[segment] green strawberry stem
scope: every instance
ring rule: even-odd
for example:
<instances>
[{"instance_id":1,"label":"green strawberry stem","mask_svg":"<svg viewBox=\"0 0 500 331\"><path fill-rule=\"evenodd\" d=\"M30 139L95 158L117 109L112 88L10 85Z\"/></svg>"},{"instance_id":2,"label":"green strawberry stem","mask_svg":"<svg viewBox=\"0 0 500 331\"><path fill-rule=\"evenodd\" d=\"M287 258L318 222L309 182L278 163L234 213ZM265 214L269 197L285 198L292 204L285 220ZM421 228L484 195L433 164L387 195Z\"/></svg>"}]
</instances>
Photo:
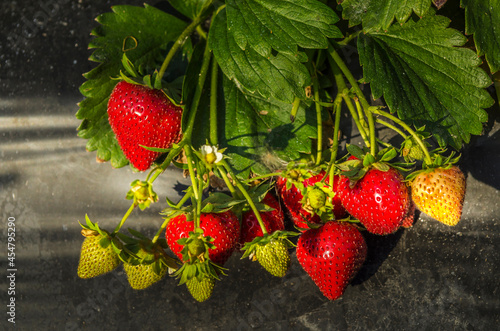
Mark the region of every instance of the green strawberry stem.
<instances>
[{"instance_id":1,"label":"green strawberry stem","mask_svg":"<svg viewBox=\"0 0 500 331\"><path fill-rule=\"evenodd\" d=\"M428 164L432 164L432 160L429 152L427 148L423 142L417 134L404 122L395 116L383 111L380 109L376 107L372 107L372 111L374 114L383 116L391 120L399 125L405 129L415 140L417 142L424 153L425 157L425 162Z\"/></svg>"},{"instance_id":2,"label":"green strawberry stem","mask_svg":"<svg viewBox=\"0 0 500 331\"><path fill-rule=\"evenodd\" d=\"M376 123L377 123L381 124L394 131L400 135L405 139L407 138L407 135L405 133L395 126L387 122L377 118L376 120L375 118Z\"/></svg>"},{"instance_id":3,"label":"green strawberry stem","mask_svg":"<svg viewBox=\"0 0 500 331\"><path fill-rule=\"evenodd\" d=\"M355 103L361 125L365 130L369 130L369 127L365 120L362 107L358 98L354 98L354 103Z\"/></svg>"},{"instance_id":4,"label":"green strawberry stem","mask_svg":"<svg viewBox=\"0 0 500 331\"><path fill-rule=\"evenodd\" d=\"M349 91L346 85L342 72L337 64L330 55L328 58L330 66L336 82L338 92L344 100L360 134L364 141L366 146L370 148L370 142L365 132L363 122L364 122L364 118L362 114L358 115L355 109L349 96ZM360 117L362 118L362 122L360 121Z\"/></svg>"},{"instance_id":5,"label":"green strawberry stem","mask_svg":"<svg viewBox=\"0 0 500 331\"><path fill-rule=\"evenodd\" d=\"M338 66L350 84L353 90L359 99L367 117L370 130L370 152L373 156L377 154L377 147L376 140L375 127L373 115L370 111L370 106L353 75L334 48L331 43L328 46L329 54Z\"/></svg>"},{"instance_id":6,"label":"green strawberry stem","mask_svg":"<svg viewBox=\"0 0 500 331\"><path fill-rule=\"evenodd\" d=\"M158 177L158 176L162 174L170 164L174 158L178 156L183 149L186 144L186 141L182 140L178 143L176 147L171 150L167 155L167 156L161 165L154 170L154 174L150 177L148 181L152 184Z\"/></svg>"},{"instance_id":7,"label":"green strawberry stem","mask_svg":"<svg viewBox=\"0 0 500 331\"><path fill-rule=\"evenodd\" d=\"M184 149L186 154L188 169L193 189L194 198L193 196L192 201L193 206L197 206L194 210L194 231L199 227L199 217L201 209L201 200L200 187L202 186L199 182L194 169L193 164L193 156L190 144Z\"/></svg>"},{"instance_id":8,"label":"green strawberry stem","mask_svg":"<svg viewBox=\"0 0 500 331\"><path fill-rule=\"evenodd\" d=\"M246 190L236 176L230 167L225 160L221 160L223 161L220 161L222 165L225 169L231 176L236 186L244 196L255 215L263 233L265 235L268 233L265 226L260 214L252 199Z\"/></svg>"},{"instance_id":9,"label":"green strawberry stem","mask_svg":"<svg viewBox=\"0 0 500 331\"><path fill-rule=\"evenodd\" d=\"M316 161L316 165L320 165L322 161L322 152L323 138L322 117L321 112L322 114L322 108L320 104L319 103L315 103L316 108L317 134L317 146ZM319 101L319 83L319 81L317 86L314 82L314 85L318 87L314 89L314 96L315 100ZM317 78L315 78L315 81L317 81Z\"/></svg>"},{"instance_id":10,"label":"green strawberry stem","mask_svg":"<svg viewBox=\"0 0 500 331\"><path fill-rule=\"evenodd\" d=\"M153 173L157 173L156 172L161 170L161 167L158 166L158 167L153 168L148 174L145 181L150 183L151 184L153 183L149 181L151 180L150 179Z\"/></svg>"},{"instance_id":11,"label":"green strawberry stem","mask_svg":"<svg viewBox=\"0 0 500 331\"><path fill-rule=\"evenodd\" d=\"M218 75L218 65L215 56L212 61L211 81L211 85L210 94L211 92L210 101L210 141L212 145L216 146L218 143L218 122L217 109Z\"/></svg>"},{"instance_id":12,"label":"green strawberry stem","mask_svg":"<svg viewBox=\"0 0 500 331\"><path fill-rule=\"evenodd\" d=\"M125 214L120 222L114 230L111 235L113 235L119 231L134 209L137 205L137 203L132 203L131 205Z\"/></svg>"},{"instance_id":13,"label":"green strawberry stem","mask_svg":"<svg viewBox=\"0 0 500 331\"><path fill-rule=\"evenodd\" d=\"M264 180L275 176L279 176L282 175L282 172L276 172L274 173L270 173L263 175L258 176L249 178L249 179L242 181L245 183L249 183L258 180Z\"/></svg>"},{"instance_id":14,"label":"green strawberry stem","mask_svg":"<svg viewBox=\"0 0 500 331\"><path fill-rule=\"evenodd\" d=\"M169 218L165 220L155 235L152 240L152 242L154 245L159 238L162 232L166 227L168 223L170 220L170 218Z\"/></svg>"},{"instance_id":15,"label":"green strawberry stem","mask_svg":"<svg viewBox=\"0 0 500 331\"><path fill-rule=\"evenodd\" d=\"M317 144L316 161L316 165L320 164L322 160L322 145L323 137L322 118L321 111L322 113L322 108L320 104L319 105L320 100L319 93L320 86L318 78L317 73L313 65L309 63L308 67L312 80L312 86L314 95L316 114L317 136Z\"/></svg>"},{"instance_id":16,"label":"green strawberry stem","mask_svg":"<svg viewBox=\"0 0 500 331\"><path fill-rule=\"evenodd\" d=\"M334 111L335 117L334 126L333 141L331 149L331 156L327 171L324 180L329 173L329 183L332 188L333 184L334 168L333 166L336 161L338 152L339 138L340 122L341 116L342 98L342 94L338 93L336 98L334 101Z\"/></svg>"},{"instance_id":17,"label":"green strawberry stem","mask_svg":"<svg viewBox=\"0 0 500 331\"><path fill-rule=\"evenodd\" d=\"M238 194L234 186L229 179L226 174L225 170L218 167L217 168L218 170L225 183L233 197L238 198Z\"/></svg>"},{"instance_id":18,"label":"green strawberry stem","mask_svg":"<svg viewBox=\"0 0 500 331\"><path fill-rule=\"evenodd\" d=\"M157 81L161 81L171 61L178 50L184 43L187 39L190 34L204 21L207 15L203 13L199 13L201 14L195 18L184 30L179 36L172 46L160 68L157 78Z\"/></svg>"},{"instance_id":19,"label":"green strawberry stem","mask_svg":"<svg viewBox=\"0 0 500 331\"><path fill-rule=\"evenodd\" d=\"M212 58L210 49L209 49L208 45L205 45L205 48L202 65L200 71L199 78L193 98L189 114L188 122L183 134L183 140L186 140L188 145L191 145L191 137L194 125L199 104L208 72L211 58Z\"/></svg>"},{"instance_id":20,"label":"green strawberry stem","mask_svg":"<svg viewBox=\"0 0 500 331\"><path fill-rule=\"evenodd\" d=\"M199 80L195 92L191 106L190 110L187 116L189 116L187 122L186 129L184 130L183 137L176 147L171 150L164 161L160 166L158 170L150 179L151 184L170 164L175 157L183 150L186 145L191 147L191 137L195 121L199 103L202 93L204 84L206 79L211 57L211 52L207 46L205 49L202 65L200 71Z\"/></svg>"},{"instance_id":21,"label":"green strawberry stem","mask_svg":"<svg viewBox=\"0 0 500 331\"><path fill-rule=\"evenodd\" d=\"M192 197L193 192L192 190L188 190L175 206L175 209L179 210L186 202L186 201ZM169 216L163 223L160 228L157 232L152 240L153 245L158 240L160 236L162 231L164 230L171 218L178 214L174 214L174 215Z\"/></svg>"},{"instance_id":22,"label":"green strawberry stem","mask_svg":"<svg viewBox=\"0 0 500 331\"><path fill-rule=\"evenodd\" d=\"M193 165L193 156L191 146L185 146L184 150L186 155L188 169L191 181L193 187L194 197L195 200L198 200L200 196L199 197L198 188L198 184L196 176Z\"/></svg>"},{"instance_id":23,"label":"green strawberry stem","mask_svg":"<svg viewBox=\"0 0 500 331\"><path fill-rule=\"evenodd\" d=\"M349 42L358 37L358 36L362 31L362 29L351 34L346 36L342 41L338 42L339 47L340 46L344 46L348 44Z\"/></svg>"},{"instance_id":24,"label":"green strawberry stem","mask_svg":"<svg viewBox=\"0 0 500 331\"><path fill-rule=\"evenodd\" d=\"M196 209L197 213L196 213L198 217L195 218L194 226L194 230L199 229L200 227L200 218L202 207L202 196L204 187L202 177L201 179L202 174L198 172L197 171L198 191L198 197L201 197L195 201L197 202ZM196 168L200 169L198 162Z\"/></svg>"},{"instance_id":25,"label":"green strawberry stem","mask_svg":"<svg viewBox=\"0 0 500 331\"><path fill-rule=\"evenodd\" d=\"M200 25L199 24L196 28L196 31L202 39L207 40L207 35L206 33Z\"/></svg>"},{"instance_id":26,"label":"green strawberry stem","mask_svg":"<svg viewBox=\"0 0 500 331\"><path fill-rule=\"evenodd\" d=\"M343 98L354 121L359 132L367 147L371 147L372 145L368 136L365 130L365 126L367 126L362 123L366 123L362 114L358 114L352 103L351 99L348 95L349 92L347 88L346 88L343 93Z\"/></svg>"}]
</instances>

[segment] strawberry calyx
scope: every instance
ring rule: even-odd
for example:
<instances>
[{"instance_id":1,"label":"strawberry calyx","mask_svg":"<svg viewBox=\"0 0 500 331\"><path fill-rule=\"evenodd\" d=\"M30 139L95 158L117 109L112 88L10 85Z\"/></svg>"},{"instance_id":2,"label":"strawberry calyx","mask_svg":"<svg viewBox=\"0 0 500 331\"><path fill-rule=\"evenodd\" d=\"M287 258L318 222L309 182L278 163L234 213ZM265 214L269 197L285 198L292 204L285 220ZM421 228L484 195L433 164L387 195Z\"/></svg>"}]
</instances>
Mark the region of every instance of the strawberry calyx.
<instances>
[{"instance_id":1,"label":"strawberry calyx","mask_svg":"<svg viewBox=\"0 0 500 331\"><path fill-rule=\"evenodd\" d=\"M158 195L153 191L153 187L152 183L148 181L134 180L131 184L131 188L126 195L126 199L133 200L134 205L138 205L141 210L143 210L150 206L150 204L158 201Z\"/></svg>"},{"instance_id":2,"label":"strawberry calyx","mask_svg":"<svg viewBox=\"0 0 500 331\"><path fill-rule=\"evenodd\" d=\"M247 200L234 198L222 192L213 192L208 197L201 201L201 213L223 213L230 210L235 211L237 210L237 206L242 204ZM187 221L193 221L198 206L190 205L185 206L179 203L175 204L167 198L167 203L169 206L163 209L160 214L165 216L165 219L171 219L185 213ZM193 189L191 185L186 192L185 197L190 197L193 193Z\"/></svg>"},{"instance_id":3,"label":"strawberry calyx","mask_svg":"<svg viewBox=\"0 0 500 331\"><path fill-rule=\"evenodd\" d=\"M79 222L79 223L82 228L81 233L85 238L91 237L100 236L99 244L101 248L106 249L111 245L113 250L121 261L124 261L125 255L124 247L122 243L116 236L116 234L111 234L107 231L100 228L97 222L94 223L89 219L88 215L85 215L86 222L85 226Z\"/></svg>"},{"instance_id":4,"label":"strawberry calyx","mask_svg":"<svg viewBox=\"0 0 500 331\"><path fill-rule=\"evenodd\" d=\"M433 171L438 168L443 169L449 169L457 163L460 159L460 155L456 156L454 151L451 151L449 155L445 157L443 154L447 151L443 148L439 148L431 152L431 163L426 162L424 161L422 165L422 169L412 172L406 176L405 181L410 182L416 177L420 174L425 173L429 173Z\"/></svg>"},{"instance_id":5,"label":"strawberry calyx","mask_svg":"<svg viewBox=\"0 0 500 331\"><path fill-rule=\"evenodd\" d=\"M409 172L414 163L391 162L398 154L395 148L391 147L380 150L376 155L371 154L371 152L354 145L347 145L347 150L351 156L345 162L335 165L341 170L341 174L349 179L349 185L352 189L356 184L356 182L363 178L368 172L372 168L385 172L389 171L390 168L394 168L400 171Z\"/></svg>"},{"instance_id":6,"label":"strawberry calyx","mask_svg":"<svg viewBox=\"0 0 500 331\"><path fill-rule=\"evenodd\" d=\"M204 232L202 228L198 228L193 231L189 233L188 237L182 238L178 240L179 244L184 246L181 252L183 262L187 262L194 263L197 261L203 262L209 258L208 250L217 248L211 243L215 240L209 236L204 236Z\"/></svg>"},{"instance_id":7,"label":"strawberry calyx","mask_svg":"<svg viewBox=\"0 0 500 331\"><path fill-rule=\"evenodd\" d=\"M215 240L209 236L204 236L203 229L198 228L194 231L190 232L188 237L179 239L178 243L185 246L181 252L183 259L183 264L172 276L179 279L179 286L186 283L190 292L196 300L203 301L210 297L215 280L220 280L219 275L226 275L223 271L228 270L210 260L209 253L209 249L214 249L217 247L211 243ZM204 283L212 284L209 288L209 293L200 294L199 291L193 290L193 287Z\"/></svg>"},{"instance_id":8,"label":"strawberry calyx","mask_svg":"<svg viewBox=\"0 0 500 331\"><path fill-rule=\"evenodd\" d=\"M255 261L255 254L258 246L264 246L268 244L273 241L279 241L284 243L287 248L292 248L296 246L288 239L299 235L301 234L296 232L290 231L276 231L271 234L264 234L263 236L259 236L255 237L252 241L246 242L241 250L245 252L240 259L248 258L247 257L254 261Z\"/></svg>"},{"instance_id":9,"label":"strawberry calyx","mask_svg":"<svg viewBox=\"0 0 500 331\"><path fill-rule=\"evenodd\" d=\"M145 86L151 89L162 90L168 99L176 106L181 106L181 96L180 92L182 85L182 81L175 81L171 83L165 83L160 76L159 72L156 68L153 74L145 74L142 66L136 67L132 61L127 56L124 51L121 61L124 71L120 70L120 75L117 77L112 77L113 80L122 81L122 80L135 85Z\"/></svg>"},{"instance_id":10,"label":"strawberry calyx","mask_svg":"<svg viewBox=\"0 0 500 331\"><path fill-rule=\"evenodd\" d=\"M154 242L139 232L130 228L127 230L134 236L131 237L121 233L117 233L117 235L125 244L124 248L125 256L124 262L130 265L148 265L153 264L153 269L157 275L162 274L162 271L166 266L170 271L179 269L179 264L178 260L168 255L165 251L168 247L165 239L159 239Z\"/></svg>"},{"instance_id":11,"label":"strawberry calyx","mask_svg":"<svg viewBox=\"0 0 500 331\"><path fill-rule=\"evenodd\" d=\"M366 230L366 228L362 226L361 222L357 219L350 217L352 216L347 216L347 217L340 219L336 219L333 217L329 219L323 220L319 223L316 223L306 222L307 226L307 228L302 228L296 227L297 230L303 233L304 232L311 229L316 229L320 228L327 223L333 221L339 222L343 223L344 222L352 224L358 228L358 230L362 231Z\"/></svg>"},{"instance_id":12,"label":"strawberry calyx","mask_svg":"<svg viewBox=\"0 0 500 331\"><path fill-rule=\"evenodd\" d=\"M305 188L303 182L308 179L318 174L322 170L322 167L311 168L307 163L301 163L291 162L287 164L287 169L281 173L280 177L286 178L286 189L288 190L295 186L299 191L304 192Z\"/></svg>"},{"instance_id":13,"label":"strawberry calyx","mask_svg":"<svg viewBox=\"0 0 500 331\"><path fill-rule=\"evenodd\" d=\"M333 211L334 207L332 203L332 200L335 194L330 186L325 183L321 182L316 182L314 185L306 187L303 191L303 199L301 200L303 208L312 215L315 214L319 216L323 222L329 220L334 219L335 216Z\"/></svg>"}]
</instances>

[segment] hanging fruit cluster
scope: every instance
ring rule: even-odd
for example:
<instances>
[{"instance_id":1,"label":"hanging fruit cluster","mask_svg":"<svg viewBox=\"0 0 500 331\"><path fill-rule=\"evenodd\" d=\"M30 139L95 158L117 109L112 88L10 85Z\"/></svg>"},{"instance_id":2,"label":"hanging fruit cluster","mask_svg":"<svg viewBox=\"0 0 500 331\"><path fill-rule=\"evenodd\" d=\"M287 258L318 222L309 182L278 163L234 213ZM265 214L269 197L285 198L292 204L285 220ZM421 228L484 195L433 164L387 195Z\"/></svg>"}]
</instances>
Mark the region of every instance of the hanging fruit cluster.
<instances>
[{"instance_id":1,"label":"hanging fruit cluster","mask_svg":"<svg viewBox=\"0 0 500 331\"><path fill-rule=\"evenodd\" d=\"M99 16L91 47L96 49L90 59L101 64L87 74L80 91L85 97L76 116L82 120L78 135L88 140L87 150L97 152L97 161L109 161L116 169L128 164L139 173L148 172L144 180L134 180L126 197L132 204L111 233L86 216L78 275L87 279L112 271L122 264L132 289L145 289L171 274L200 302L209 299L215 286L230 271L223 266L234 253L257 262L273 276L284 277L291 264L290 252L295 251L298 262L328 299L337 300L364 263L368 252L364 232L382 236L413 226L416 209L451 227L461 220L466 184L465 176L457 165L460 159L450 148L458 149L474 134L479 134L493 100L486 88L491 84L491 76L482 69L474 52L463 47L463 34L446 26L450 23L431 6L393 8L389 21L367 15L378 10L370 1L366 11L359 11L360 1L346 0L340 5L329 1L303 0L191 1L170 0L172 14L153 7L115 6L113 12ZM192 182L178 202L168 200L160 216L165 220L152 238L130 228L127 235L120 231L138 206L142 211L160 200L152 186L170 165L183 169ZM372 106L347 64L346 47L356 48L363 71L363 83L370 83L373 98L384 97L386 106ZM364 145L343 144L342 118L349 118ZM383 127L393 130L401 139L393 145L378 138L377 129ZM500 65L486 53L492 76ZM478 12L478 7L463 1L470 16ZM352 27L341 29L338 14ZM500 15L500 8L491 8L491 15Z\"/></svg>"}]
</instances>

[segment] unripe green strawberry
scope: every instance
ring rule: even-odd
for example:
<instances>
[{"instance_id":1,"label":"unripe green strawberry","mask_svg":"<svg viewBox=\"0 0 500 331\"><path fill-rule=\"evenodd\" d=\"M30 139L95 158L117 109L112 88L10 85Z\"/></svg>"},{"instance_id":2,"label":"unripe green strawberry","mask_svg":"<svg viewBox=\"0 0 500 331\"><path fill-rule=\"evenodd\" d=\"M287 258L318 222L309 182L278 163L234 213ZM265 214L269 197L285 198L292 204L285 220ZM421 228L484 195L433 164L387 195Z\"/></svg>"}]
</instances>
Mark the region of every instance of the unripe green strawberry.
<instances>
[{"instance_id":1,"label":"unripe green strawberry","mask_svg":"<svg viewBox=\"0 0 500 331\"><path fill-rule=\"evenodd\" d=\"M274 240L274 239L265 245L256 247L256 251L255 255L260 264L270 273L274 276L279 277L284 277L286 273L290 266L290 258L287 246L282 240Z\"/></svg>"},{"instance_id":2,"label":"unripe green strawberry","mask_svg":"<svg viewBox=\"0 0 500 331\"><path fill-rule=\"evenodd\" d=\"M111 271L117 268L120 263L119 257L112 247L110 236L105 232L99 233L99 232L87 229L83 229L81 234L86 237L82 245L80 258L77 273L79 277L85 279L95 277Z\"/></svg>"},{"instance_id":3,"label":"unripe green strawberry","mask_svg":"<svg viewBox=\"0 0 500 331\"><path fill-rule=\"evenodd\" d=\"M138 290L144 289L148 287L161 280L165 275L167 273L168 267L158 262L154 262L147 264L139 264L135 265L127 263L124 263L124 270L127 276L130 285L133 289ZM155 271L155 264L158 263L158 270ZM156 272L159 271L159 273Z\"/></svg>"},{"instance_id":4,"label":"unripe green strawberry","mask_svg":"<svg viewBox=\"0 0 500 331\"><path fill-rule=\"evenodd\" d=\"M310 206L314 209L319 209L321 208L325 205L327 196L326 195L321 189L316 188L308 192L307 197L307 201Z\"/></svg>"},{"instance_id":5,"label":"unripe green strawberry","mask_svg":"<svg viewBox=\"0 0 500 331\"><path fill-rule=\"evenodd\" d=\"M189 291L195 300L201 302L205 301L211 297L215 284L215 279L211 277L203 277L201 281L197 277L193 277L186 282L186 285Z\"/></svg>"}]
</instances>

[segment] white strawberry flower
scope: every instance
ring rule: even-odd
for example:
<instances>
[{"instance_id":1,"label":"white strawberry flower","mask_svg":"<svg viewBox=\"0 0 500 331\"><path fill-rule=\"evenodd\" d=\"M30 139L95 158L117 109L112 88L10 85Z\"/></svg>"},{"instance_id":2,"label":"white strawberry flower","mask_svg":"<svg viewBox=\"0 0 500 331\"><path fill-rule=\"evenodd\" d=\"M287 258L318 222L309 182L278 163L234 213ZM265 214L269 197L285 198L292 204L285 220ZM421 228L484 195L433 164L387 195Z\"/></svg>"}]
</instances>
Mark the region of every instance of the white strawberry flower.
<instances>
[{"instance_id":1,"label":"white strawberry flower","mask_svg":"<svg viewBox=\"0 0 500 331\"><path fill-rule=\"evenodd\" d=\"M207 164L215 164L219 162L223 159L223 154L220 152L218 152L218 148L215 146L207 145L203 145L201 148L201 153L203 158Z\"/></svg>"}]
</instances>

